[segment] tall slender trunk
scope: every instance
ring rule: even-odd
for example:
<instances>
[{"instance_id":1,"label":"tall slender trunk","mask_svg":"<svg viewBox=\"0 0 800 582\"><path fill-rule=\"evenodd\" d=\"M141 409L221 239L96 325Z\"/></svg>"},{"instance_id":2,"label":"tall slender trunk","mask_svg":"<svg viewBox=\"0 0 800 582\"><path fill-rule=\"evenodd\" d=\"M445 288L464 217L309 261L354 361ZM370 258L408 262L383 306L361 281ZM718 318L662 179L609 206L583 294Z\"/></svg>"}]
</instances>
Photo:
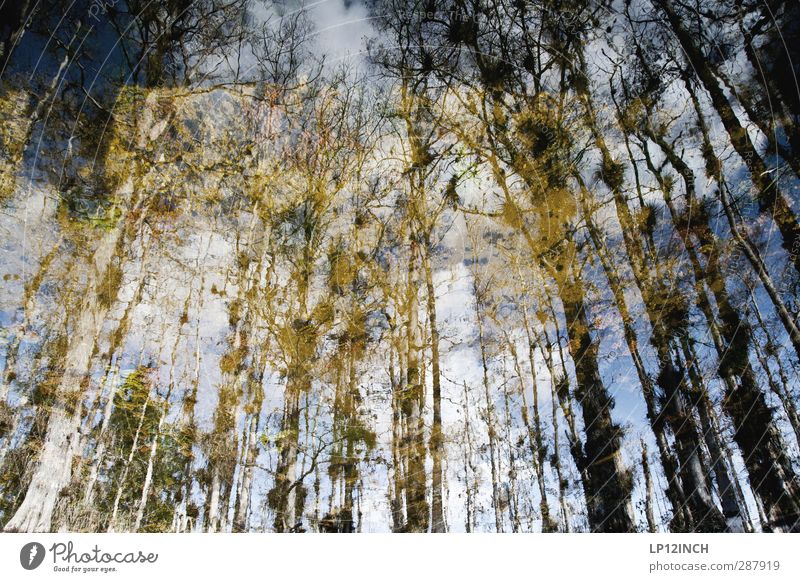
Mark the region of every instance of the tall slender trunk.
<instances>
[{"instance_id":1,"label":"tall slender trunk","mask_svg":"<svg viewBox=\"0 0 800 582\"><path fill-rule=\"evenodd\" d=\"M761 212L772 218L782 236L782 244L796 271L800 272L800 225L778 186L777 181L754 146L745 128L743 128L727 98L720 87L707 60L677 13L671 0L654 0L656 5L661 8L695 73L708 93L715 110L728 134L732 146L744 162L749 171Z\"/></svg>"},{"instance_id":2,"label":"tall slender trunk","mask_svg":"<svg viewBox=\"0 0 800 582\"><path fill-rule=\"evenodd\" d=\"M706 167L706 175L715 181L717 187L719 199L732 235L759 278L779 317L796 352L800 358L800 328L780 295L764 262L755 246L739 225L735 210L730 198L722 171L722 162L716 155L710 137L710 131L698 99L687 80L685 81L697 118L697 126L700 131L703 155Z\"/></svg>"},{"instance_id":3,"label":"tall slender trunk","mask_svg":"<svg viewBox=\"0 0 800 582\"><path fill-rule=\"evenodd\" d=\"M737 25L742 36L742 42L746 56L754 72L754 77L764 94L766 115L760 115L748 98L730 84L727 85L738 101L747 112L750 119L757 124L769 142L771 151L779 153L792 168L796 175L800 176L800 126L793 117L790 105L773 82L772 72L765 69L764 55L760 58L754 42L752 31L746 26L743 17L745 13L742 0L737 0L736 5L738 12ZM784 16L789 19L796 18L800 11L786 4ZM775 134L778 129L782 130L789 143L789 149L782 145ZM789 86L796 89L796 81L787 79ZM781 22L775 22L776 27L779 31ZM785 56L791 58L788 52Z\"/></svg>"},{"instance_id":4,"label":"tall slender trunk","mask_svg":"<svg viewBox=\"0 0 800 582\"><path fill-rule=\"evenodd\" d=\"M622 322L624 338L639 379L646 406L646 413L651 428L655 436L662 465L667 481L667 495L673 510L672 527L680 532L686 530L691 520L688 510L685 492L678 471L678 462L669 443L664 412L659 404L654 384L645 367L639 348L638 338L633 325L633 318L628 307L620 275L609 253L604 237L595 224L592 218L593 210L589 207L587 190L581 182L581 202L587 228L610 287Z\"/></svg>"},{"instance_id":5,"label":"tall slender trunk","mask_svg":"<svg viewBox=\"0 0 800 582\"><path fill-rule=\"evenodd\" d=\"M686 506L690 519L687 525L692 531L718 531L725 528L722 515L716 507L704 480L701 462L697 454L700 438L682 390L682 383L686 373L674 356L672 345L676 336L680 334L682 298L677 296L662 284L659 277L652 274L642 245L635 235L638 230L622 189L623 181L620 164L613 158L597 121L589 83L579 92L585 104L587 122L592 133L595 145L602 155L601 177L613 196L625 246L636 283L641 293L648 318L652 328L651 343L657 354L660 366L657 382L664 392L665 398L666 419L675 437L676 452L680 461L680 476L686 496ZM588 79L583 54L579 53L578 59L581 74Z\"/></svg>"},{"instance_id":6,"label":"tall slender trunk","mask_svg":"<svg viewBox=\"0 0 800 582\"><path fill-rule=\"evenodd\" d=\"M558 523L551 517L545 484L545 468L547 460L547 452L539 409L538 384L536 375L534 351L535 343L527 314L527 307L521 306L528 347L528 354L533 402L533 424L529 417L529 409L523 377L516 352L516 348L508 337L508 341L514 362L516 374L519 378L522 401L521 417L527 430L540 498L539 505L542 516L542 532L549 532L557 531Z\"/></svg>"},{"instance_id":7,"label":"tall slender trunk","mask_svg":"<svg viewBox=\"0 0 800 582\"><path fill-rule=\"evenodd\" d=\"M86 289L64 358L65 368L63 377L57 388L44 443L25 498L15 514L4 527L6 531L46 532L51 529L53 512L61 489L69 483L72 473L72 458L78 453L79 427L82 416L83 390L88 377L90 360L110 306L108 302L100 299L110 293L112 298L119 289L108 289L109 284L105 279L115 256L124 256L120 251L123 244L130 241L123 234L127 222L123 216L111 232L103 236L94 253ZM135 233L140 230L134 226Z\"/></svg>"},{"instance_id":8,"label":"tall slender trunk","mask_svg":"<svg viewBox=\"0 0 800 582\"><path fill-rule=\"evenodd\" d=\"M28 331L35 304L36 295L49 268L62 244L60 239L42 260L37 273L25 286L22 302L22 319L17 332L6 349L4 368L0 382L0 428L0 470L3 467L6 457L11 450L14 439L18 432L32 395L32 387L27 387L20 395L16 406L12 409L8 401L9 394L17 376L17 363L22 337ZM41 349L35 358L34 363L43 356ZM32 369L38 369L35 364Z\"/></svg>"},{"instance_id":9,"label":"tall slender trunk","mask_svg":"<svg viewBox=\"0 0 800 582\"><path fill-rule=\"evenodd\" d=\"M169 407L169 396L170 392L168 391L156 430L151 440L149 448L148 463L143 484L132 531L134 533L138 532L141 527L145 511L153 482L153 474L157 455L159 439L163 437L162 431L164 423Z\"/></svg>"},{"instance_id":10,"label":"tall slender trunk","mask_svg":"<svg viewBox=\"0 0 800 582\"><path fill-rule=\"evenodd\" d=\"M757 340L753 344L757 357L768 376L770 387L780 400L795 434L798 444L800 444L800 417L795 400L790 390L790 382L779 355L780 351L770 334L761 314L761 310L751 289L750 296L750 304L752 312L756 317L756 321L766 337L766 342L763 351ZM770 368L768 353L771 354L777 368L780 381L774 380Z\"/></svg>"},{"instance_id":11,"label":"tall slender trunk","mask_svg":"<svg viewBox=\"0 0 800 582\"><path fill-rule=\"evenodd\" d=\"M543 354L547 370L551 380L551 392L566 421L567 427L565 434L567 438L571 457L579 475L584 499L585 501L588 488L588 476L583 464L583 447L581 438L578 432L575 413L573 407L573 398L562 343L562 335L552 298L548 294L547 299L549 310L550 320L555 329L555 338L551 339L546 327L546 319L542 317L543 330L538 345ZM561 374L557 373L553 355L555 345L558 352Z\"/></svg>"},{"instance_id":12,"label":"tall slender trunk","mask_svg":"<svg viewBox=\"0 0 800 582\"><path fill-rule=\"evenodd\" d=\"M424 438L424 422L422 411L424 403L423 374L420 353L422 346L421 330L418 316L419 264L419 244L412 235L409 259L406 301L407 321L406 337L407 365L405 390L400 405L404 418L407 431L405 441L408 469L406 477L407 532L427 532L429 523L429 509L426 494L426 450Z\"/></svg>"},{"instance_id":13,"label":"tall slender trunk","mask_svg":"<svg viewBox=\"0 0 800 582\"><path fill-rule=\"evenodd\" d=\"M286 386L286 393L282 426L282 439L274 487L271 493L274 500L275 519L274 524L276 531L285 532L295 527L297 518L295 511L296 505L295 483L297 472L297 458L299 450L300 410L300 399L302 387L291 380Z\"/></svg>"},{"instance_id":14,"label":"tall slender trunk","mask_svg":"<svg viewBox=\"0 0 800 582\"><path fill-rule=\"evenodd\" d=\"M426 239L423 250L423 265L425 273L427 301L427 310L428 324L430 329L433 418L430 440L430 447L433 464L432 475L431 532L436 533L445 533L447 529L444 513L443 500L443 474L442 459L444 454L441 403L441 379L439 345L439 333L437 325L436 300L430 261L431 243Z\"/></svg>"},{"instance_id":15,"label":"tall slender trunk","mask_svg":"<svg viewBox=\"0 0 800 582\"><path fill-rule=\"evenodd\" d=\"M100 425L95 438L96 444L89 465L89 475L85 482L83 499L85 504L90 505L93 499L95 485L99 475L99 469L104 459L107 445L107 432L114 405L114 396L116 392L120 371L120 362L123 352L120 348L124 343L132 322L132 312L140 303L144 289L146 277L146 262L148 245L143 245L143 251L140 261L138 281L132 299L125 305L125 310L116 328L112 334L108 353L116 353L116 364L113 356L107 367L102 380L96 391L96 396L86 416L90 426L96 411L103 399L104 393L106 398ZM90 430L88 426L83 432L80 445L81 450L85 448ZM140 351L137 365L141 364L144 353L143 347ZM84 470L77 470L75 477L83 476Z\"/></svg>"},{"instance_id":16,"label":"tall slender trunk","mask_svg":"<svg viewBox=\"0 0 800 582\"><path fill-rule=\"evenodd\" d=\"M207 521L208 523L206 531L209 533L213 533L219 530L220 499L222 486L220 474L220 467L214 466L212 470L212 477L208 504Z\"/></svg>"},{"instance_id":17,"label":"tall slender trunk","mask_svg":"<svg viewBox=\"0 0 800 582\"><path fill-rule=\"evenodd\" d=\"M494 515L496 532L503 532L503 523L500 510L500 502L499 485L497 471L497 458L495 407L491 392L489 378L488 360L485 340L484 323L484 292L481 282L478 278L477 272L473 272L473 293L475 298L476 320L478 328L478 337L482 370L482 381L486 411L485 419L487 430L490 459L492 494L492 504Z\"/></svg>"},{"instance_id":18,"label":"tall slender trunk","mask_svg":"<svg viewBox=\"0 0 800 582\"><path fill-rule=\"evenodd\" d=\"M508 459L508 470L507 474L508 482L504 484L504 491L506 496L509 518L512 533L518 533L521 528L521 523L519 512L517 481L517 457L516 453L517 445L512 439L511 430L513 426L508 388L510 381L505 360L504 358L503 363L502 389L503 395L503 407L504 417L502 423L505 432L504 439L507 445ZM513 355L515 372L518 379L521 378L519 363L515 351Z\"/></svg>"},{"instance_id":19,"label":"tall slender trunk","mask_svg":"<svg viewBox=\"0 0 800 582\"><path fill-rule=\"evenodd\" d=\"M400 403L404 374L402 363L399 364L400 369L396 371L395 356L402 359L397 348L394 327L390 324L390 335L392 345L390 349L389 374L392 402L392 478L390 484L390 499L392 518L392 531L400 532L405 530L405 520L403 502L403 494L405 479L404 472L402 422L402 414L400 408Z\"/></svg>"},{"instance_id":20,"label":"tall slender trunk","mask_svg":"<svg viewBox=\"0 0 800 582\"><path fill-rule=\"evenodd\" d=\"M690 259L694 276L698 307L704 315L721 363L731 358L732 353L726 346L715 317L704 285L705 281L713 291L723 314L732 311L726 296L717 295L720 289L724 290L724 280L719 268L719 257L711 237L711 225L705 222L709 217L696 198L694 173L667 141L647 124L645 130L646 135L660 147L670 163L682 177L688 206L687 216L679 216L671 197L670 190L660 172L654 165L644 145L648 166L660 185L674 226ZM712 469L716 478L724 515L729 528L733 531L745 531L749 521L743 499L738 498L729 468L725 464L717 434L712 428L709 418L710 401L701 374L696 368L696 359L685 335L681 339L690 380L696 389L695 404L700 418L703 436L712 459ZM721 375L729 390L733 389L736 380L729 368L720 367ZM706 269L702 268L698 255L698 251L706 254ZM696 248L690 236L694 232L700 245ZM740 346L746 355L749 345Z\"/></svg>"},{"instance_id":21,"label":"tall slender trunk","mask_svg":"<svg viewBox=\"0 0 800 582\"><path fill-rule=\"evenodd\" d=\"M264 394L262 384L263 378L259 367L250 380L251 401L248 406L249 410L247 425L246 450L243 465L241 469L242 473L241 482L238 498L236 502L232 527L234 532L247 532L247 523L250 507L255 466L259 451L258 442L258 429Z\"/></svg>"},{"instance_id":22,"label":"tall slender trunk","mask_svg":"<svg viewBox=\"0 0 800 582\"><path fill-rule=\"evenodd\" d=\"M466 501L465 530L468 534L474 530L474 501L473 480L476 472L473 460L473 456L474 450L472 441L470 421L469 392L466 381L463 385L464 409L464 434L465 438L464 455L464 461L463 465Z\"/></svg>"},{"instance_id":23,"label":"tall slender trunk","mask_svg":"<svg viewBox=\"0 0 800 582\"><path fill-rule=\"evenodd\" d=\"M347 438L345 457L346 461L344 469L344 514L341 520L343 533L352 533L355 529L354 517L356 488L360 478L355 450L356 442L355 438ZM348 425L358 422L357 413L357 403L359 399L357 367L357 358L355 352L355 343L352 337L348 343L348 371L347 390L345 399L346 421Z\"/></svg>"},{"instance_id":24,"label":"tall slender trunk","mask_svg":"<svg viewBox=\"0 0 800 582\"><path fill-rule=\"evenodd\" d=\"M117 483L116 493L112 507L112 511L107 530L109 532L114 532L117 525L119 505L127 484L127 479L130 469L132 463L139 446L139 439L141 435L146 415L147 409L150 404L150 389L148 386L148 394L142 407L141 411L128 456L125 460L122 473Z\"/></svg>"},{"instance_id":25,"label":"tall slender trunk","mask_svg":"<svg viewBox=\"0 0 800 582\"><path fill-rule=\"evenodd\" d=\"M561 461L558 415L558 397L556 393L556 386L554 382L551 382L551 422L553 429L553 444L552 465L554 466L558 483L559 503L561 518L563 525L563 531L567 533L572 533L571 514L566 499L567 491L569 484L565 476Z\"/></svg>"},{"instance_id":26,"label":"tall slender trunk","mask_svg":"<svg viewBox=\"0 0 800 582\"><path fill-rule=\"evenodd\" d=\"M169 412L171 396L175 385L175 365L177 354L177 349L180 342L181 334L177 331L172 347L170 358L170 369L168 389L163 404L161 412L155 431L151 439L149 450L148 462L139 502L132 532L138 532L141 527L145 511L153 483L153 476L158 450L159 439L163 438L163 431L164 423ZM187 305L191 296L191 292L187 296Z\"/></svg>"},{"instance_id":27,"label":"tall slender trunk","mask_svg":"<svg viewBox=\"0 0 800 582\"><path fill-rule=\"evenodd\" d=\"M648 532L653 533L657 532L657 523L655 519L654 506L654 491L649 464L649 459L647 447L645 442L642 438L641 445L642 452L641 455L641 462L645 485L645 514L647 522Z\"/></svg>"},{"instance_id":28,"label":"tall slender trunk","mask_svg":"<svg viewBox=\"0 0 800 582\"><path fill-rule=\"evenodd\" d=\"M575 366L576 380L575 396L581 405L586 436L580 469L586 471L588 488L586 492L589 523L593 532L635 532L631 500L632 485L629 471L623 467L620 451L623 431L612 419L613 398L609 394L602 381L597 362L597 346L590 336L590 324L586 311L583 286L579 279L570 277L559 283L559 296L563 306L572 358Z\"/></svg>"},{"instance_id":29,"label":"tall slender trunk","mask_svg":"<svg viewBox=\"0 0 800 582\"><path fill-rule=\"evenodd\" d=\"M201 273L198 289L198 313L194 336L194 354L191 384L183 398L183 402L180 417L178 423L178 430L181 446L181 452L184 460L181 466L181 477L178 485L181 499L173 518L175 533L191 530L192 526L190 512L190 500L193 484L194 447L196 442L197 430L195 416L198 392L200 383L201 355L200 315L203 311L205 284L205 271L202 265L209 252L211 240L209 236L209 242L202 261L198 258L196 267ZM183 310L188 320L189 298Z\"/></svg>"}]
</instances>

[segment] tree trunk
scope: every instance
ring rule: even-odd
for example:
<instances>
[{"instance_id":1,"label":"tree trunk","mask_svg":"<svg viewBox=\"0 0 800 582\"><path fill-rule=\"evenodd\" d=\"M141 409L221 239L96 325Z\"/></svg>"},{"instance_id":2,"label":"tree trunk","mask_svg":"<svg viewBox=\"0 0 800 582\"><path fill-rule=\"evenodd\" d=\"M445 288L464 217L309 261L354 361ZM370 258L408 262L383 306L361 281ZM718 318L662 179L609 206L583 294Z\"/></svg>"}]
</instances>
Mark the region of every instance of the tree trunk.
<instances>
[{"instance_id":1,"label":"tree trunk","mask_svg":"<svg viewBox=\"0 0 800 582\"><path fill-rule=\"evenodd\" d=\"M295 501L296 497L294 485L297 473L297 458L299 450L300 412L300 399L301 387L289 381L286 387L286 399L281 433L281 446L274 487L270 493L274 501L273 508L276 514L274 524L277 532L282 533L290 530L296 526Z\"/></svg>"},{"instance_id":2,"label":"tree trunk","mask_svg":"<svg viewBox=\"0 0 800 582\"><path fill-rule=\"evenodd\" d=\"M685 371L673 356L671 345L680 331L680 310L683 298L673 298L657 276L651 276L644 249L634 235L638 230L622 189L623 182L618 163L614 160L597 123L591 93L588 87L580 91L585 106L588 124L602 158L601 177L612 193L625 246L634 276L642 296L648 318L652 328L651 342L658 356L660 367L657 383L664 390L666 419L674 434L677 453L680 461L680 475L691 521L686 525L693 531L719 531L724 528L723 516L716 507L705 483L701 463L697 454L700 438L681 389L682 379L685 375ZM580 72L586 78L586 68L582 53L579 54Z\"/></svg>"},{"instance_id":3,"label":"tree trunk","mask_svg":"<svg viewBox=\"0 0 800 582\"><path fill-rule=\"evenodd\" d=\"M654 508L653 504L654 496L653 485L650 470L648 453L646 444L642 438L641 444L642 452L641 457L642 469L644 477L645 487L645 514L647 522L648 533L657 533L657 523L655 519Z\"/></svg>"},{"instance_id":4,"label":"tree trunk","mask_svg":"<svg viewBox=\"0 0 800 582\"><path fill-rule=\"evenodd\" d=\"M259 420L263 399L262 377L259 372L251 382L251 388L254 392L250 406L247 428L246 452L242 469L242 474L240 492L234 512L233 527L234 532L247 532L247 522L252 494L252 488L255 464L258 456L258 434Z\"/></svg>"},{"instance_id":5,"label":"tree trunk","mask_svg":"<svg viewBox=\"0 0 800 582\"><path fill-rule=\"evenodd\" d=\"M162 435L163 424L169 407L169 393L165 401L163 410L158 423L156 431L151 440L145 479L142 485L142 490L132 531L134 533L138 532L142 523L153 480L153 474L158 447L158 443L159 439Z\"/></svg>"},{"instance_id":6,"label":"tree trunk","mask_svg":"<svg viewBox=\"0 0 800 582\"><path fill-rule=\"evenodd\" d=\"M735 150L743 160L750 173L751 180L756 190L756 196L762 213L771 217L776 224L782 236L782 244L796 271L800 273L800 228L797 219L777 185L777 180L769 170L736 116L732 107L719 85L708 62L695 42L690 32L685 28L673 6L672 0L655 0L655 4L659 6L665 15L689 62L708 93Z\"/></svg>"},{"instance_id":7,"label":"tree trunk","mask_svg":"<svg viewBox=\"0 0 800 582\"><path fill-rule=\"evenodd\" d=\"M405 375L400 363L400 370L395 371L395 355L397 351L396 346L395 330L393 325L390 330L392 346L390 354L389 371L392 399L392 477L390 485L390 492L392 519L392 532L400 532L405 530L405 518L403 508L403 493L405 480L404 471L402 414L400 408L401 393L403 384L402 379Z\"/></svg>"},{"instance_id":8,"label":"tree trunk","mask_svg":"<svg viewBox=\"0 0 800 582\"><path fill-rule=\"evenodd\" d=\"M418 304L417 295L419 288L418 274L419 244L412 238L410 249L406 307L407 325L407 371L406 386L401 402L401 410L403 414L407 431L405 439L408 468L406 475L407 532L427 532L429 523L429 509L426 494L426 451L424 435L424 422L422 411L424 403L423 374L420 356L422 345L421 331L418 319Z\"/></svg>"},{"instance_id":9,"label":"tree trunk","mask_svg":"<svg viewBox=\"0 0 800 582\"><path fill-rule=\"evenodd\" d=\"M104 236L94 254L86 290L64 359L65 364L64 375L56 390L54 403L40 456L25 498L15 514L5 526L5 531L46 532L51 530L53 511L61 489L70 482L73 457L77 452L83 393L83 389L88 376L90 360L110 306L99 298L105 283L104 279L124 238L122 234L125 221L123 216L109 234ZM111 290L113 295L118 290Z\"/></svg>"},{"instance_id":10,"label":"tree trunk","mask_svg":"<svg viewBox=\"0 0 800 582\"><path fill-rule=\"evenodd\" d=\"M759 278L777 313L792 343L796 353L800 358L800 328L779 293L757 249L746 234L741 231L727 188L722 171L722 164L716 155L713 148L708 127L696 96L687 85L697 118L697 125L701 135L703 156L706 164L706 174L715 181L718 189L719 200L727 220L731 233Z\"/></svg>"},{"instance_id":11,"label":"tree trunk","mask_svg":"<svg viewBox=\"0 0 800 582\"><path fill-rule=\"evenodd\" d=\"M530 449L540 497L539 506L542 517L542 531L546 533L556 531L559 524L551 517L545 484L545 468L547 456L546 446L544 441L538 402L538 384L536 376L534 357L534 350L535 344L528 319L526 307L522 305L521 309L528 342L528 356L530 367L531 386L533 398L533 423L531 423L525 385L523 380L523 376L514 344L510 337L506 334L507 342L515 365L515 373L519 380L522 401L521 416L527 432Z\"/></svg>"},{"instance_id":12,"label":"tree trunk","mask_svg":"<svg viewBox=\"0 0 800 582\"><path fill-rule=\"evenodd\" d=\"M639 349L638 339L633 324L633 320L628 307L620 275L609 253L602 234L593 222L591 209L588 205L588 192L581 182L581 201L587 228L604 271L615 301L616 307L622 321L623 335L639 379L646 406L647 419L655 436L662 465L667 481L667 496L672 506L673 512L672 527L679 531L685 531L690 520L684 488L678 473L678 463L670 446L666 431L665 416L659 405L654 383L646 370Z\"/></svg>"},{"instance_id":13,"label":"tree trunk","mask_svg":"<svg viewBox=\"0 0 800 582\"><path fill-rule=\"evenodd\" d=\"M107 532L114 532L117 524L119 506L125 487L131 464L137 451L139 440L144 423L147 410L150 403L150 396L148 387L148 395L144 402L137 426L128 456L125 461L122 474L117 483L117 489L112 508L112 514L109 521Z\"/></svg>"},{"instance_id":14,"label":"tree trunk","mask_svg":"<svg viewBox=\"0 0 800 582\"><path fill-rule=\"evenodd\" d=\"M432 533L445 533L447 529L444 513L442 491L444 478L443 474L442 459L444 454L441 407L441 380L439 346L439 334L437 326L436 301L429 256L431 245L426 239L423 251L423 263L426 281L428 323L430 328L433 413L433 421L430 439L430 447L433 464L432 473L432 480L431 529Z\"/></svg>"},{"instance_id":15,"label":"tree trunk","mask_svg":"<svg viewBox=\"0 0 800 582\"><path fill-rule=\"evenodd\" d=\"M585 308L583 285L578 279L571 279L560 282L559 293L564 311L572 358L574 362L577 382L575 395L581 405L586 436L583 451L581 470L585 470L588 478L586 495L589 523L593 532L634 532L635 528L630 496L632 487L629 471L623 467L620 450L623 431L611 418L613 400L603 384L597 364L597 346L590 336L590 327Z\"/></svg>"},{"instance_id":16,"label":"tree trunk","mask_svg":"<svg viewBox=\"0 0 800 582\"><path fill-rule=\"evenodd\" d=\"M498 484L496 453L496 438L494 414L495 407L490 388L488 362L485 340L483 317L484 307L483 291L477 273L473 271L473 289L476 305L476 318L478 329L478 337L481 357L482 373L482 378L486 410L486 420L490 458L492 493L492 505L494 513L496 532L499 533L503 531L503 524L500 509L500 498Z\"/></svg>"}]
</instances>

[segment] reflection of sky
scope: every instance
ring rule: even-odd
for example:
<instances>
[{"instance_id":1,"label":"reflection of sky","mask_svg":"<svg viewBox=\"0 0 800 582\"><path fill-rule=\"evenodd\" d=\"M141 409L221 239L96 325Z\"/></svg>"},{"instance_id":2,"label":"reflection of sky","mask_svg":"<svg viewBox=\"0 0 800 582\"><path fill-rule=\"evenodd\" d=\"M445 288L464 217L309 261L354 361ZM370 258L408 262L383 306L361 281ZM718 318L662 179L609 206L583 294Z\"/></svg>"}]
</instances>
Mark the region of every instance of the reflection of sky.
<instances>
[{"instance_id":1,"label":"reflection of sky","mask_svg":"<svg viewBox=\"0 0 800 582\"><path fill-rule=\"evenodd\" d=\"M344 0L326 0L314 3L310 13L316 24L318 32L316 36L319 46L323 48L324 52L332 62L339 60L345 61L363 58L364 43L363 38L375 35L371 20L366 9L361 2L348 2Z\"/></svg>"}]
</instances>

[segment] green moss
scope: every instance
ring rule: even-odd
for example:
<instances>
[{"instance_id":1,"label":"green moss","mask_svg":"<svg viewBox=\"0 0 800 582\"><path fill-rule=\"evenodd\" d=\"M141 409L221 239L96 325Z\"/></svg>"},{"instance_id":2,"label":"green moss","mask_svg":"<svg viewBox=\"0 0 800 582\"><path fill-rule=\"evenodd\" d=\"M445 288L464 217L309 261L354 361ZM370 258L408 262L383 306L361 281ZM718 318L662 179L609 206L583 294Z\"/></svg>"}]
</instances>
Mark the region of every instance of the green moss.
<instances>
[{"instance_id":1,"label":"green moss","mask_svg":"<svg viewBox=\"0 0 800 582\"><path fill-rule=\"evenodd\" d=\"M239 321L241 317L242 303L239 299L235 299L230 302L228 309L228 320L230 328L235 328Z\"/></svg>"},{"instance_id":2,"label":"green moss","mask_svg":"<svg viewBox=\"0 0 800 582\"><path fill-rule=\"evenodd\" d=\"M5 437L13 427L13 408L4 401L0 401L0 438Z\"/></svg>"},{"instance_id":3,"label":"green moss","mask_svg":"<svg viewBox=\"0 0 800 582\"><path fill-rule=\"evenodd\" d=\"M29 104L30 97L27 92L11 87L4 81L0 93L0 204L15 193L16 185L16 174L23 155L30 127Z\"/></svg>"},{"instance_id":4,"label":"green moss","mask_svg":"<svg viewBox=\"0 0 800 582\"><path fill-rule=\"evenodd\" d=\"M612 190L616 191L622 188L624 180L624 165L616 161L610 156L604 156L601 165L601 176L603 180L608 186Z\"/></svg>"},{"instance_id":5,"label":"green moss","mask_svg":"<svg viewBox=\"0 0 800 582\"><path fill-rule=\"evenodd\" d=\"M61 204L59 208L63 221L83 223L104 230L111 230L117 223L122 213L114 197L108 195L108 191L104 190L100 191L83 184L73 183L61 192Z\"/></svg>"},{"instance_id":6,"label":"green moss","mask_svg":"<svg viewBox=\"0 0 800 582\"><path fill-rule=\"evenodd\" d=\"M244 360L247 354L247 345L243 345L236 349L232 349L225 353L220 359L219 368L225 374L233 375L244 367Z\"/></svg>"},{"instance_id":7,"label":"green moss","mask_svg":"<svg viewBox=\"0 0 800 582\"><path fill-rule=\"evenodd\" d=\"M44 356L46 363L33 393L32 404L43 409L49 410L55 400L56 395L64 373L64 366L69 345L67 335L62 333L58 335L46 345Z\"/></svg>"},{"instance_id":8,"label":"green moss","mask_svg":"<svg viewBox=\"0 0 800 582\"><path fill-rule=\"evenodd\" d=\"M343 434L344 438L353 443L363 443L369 451L375 447L377 440L377 436L375 432L369 429L361 423L353 422L348 425Z\"/></svg>"},{"instance_id":9,"label":"green moss","mask_svg":"<svg viewBox=\"0 0 800 582\"><path fill-rule=\"evenodd\" d=\"M658 215L658 207L653 204L647 204L637 213L637 220L639 228L641 232L651 236L653 235L657 223Z\"/></svg>"},{"instance_id":10,"label":"green moss","mask_svg":"<svg viewBox=\"0 0 800 582\"><path fill-rule=\"evenodd\" d=\"M110 308L116 300L123 281L123 272L117 261L112 261L109 265L103 277L98 284L97 295L98 304L106 308Z\"/></svg>"}]
</instances>

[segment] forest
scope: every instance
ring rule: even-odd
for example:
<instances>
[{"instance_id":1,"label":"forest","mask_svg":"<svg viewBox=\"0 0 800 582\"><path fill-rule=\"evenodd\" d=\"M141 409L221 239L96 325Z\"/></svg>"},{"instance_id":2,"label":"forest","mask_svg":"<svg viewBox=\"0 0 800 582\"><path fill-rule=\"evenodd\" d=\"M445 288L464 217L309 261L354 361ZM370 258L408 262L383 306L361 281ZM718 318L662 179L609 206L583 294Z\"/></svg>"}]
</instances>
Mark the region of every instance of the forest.
<instances>
[{"instance_id":1,"label":"forest","mask_svg":"<svg viewBox=\"0 0 800 582\"><path fill-rule=\"evenodd\" d=\"M169 0L18 0L0 9L0 531L19 532L800 532L800 4L795 0Z\"/></svg>"}]
</instances>

